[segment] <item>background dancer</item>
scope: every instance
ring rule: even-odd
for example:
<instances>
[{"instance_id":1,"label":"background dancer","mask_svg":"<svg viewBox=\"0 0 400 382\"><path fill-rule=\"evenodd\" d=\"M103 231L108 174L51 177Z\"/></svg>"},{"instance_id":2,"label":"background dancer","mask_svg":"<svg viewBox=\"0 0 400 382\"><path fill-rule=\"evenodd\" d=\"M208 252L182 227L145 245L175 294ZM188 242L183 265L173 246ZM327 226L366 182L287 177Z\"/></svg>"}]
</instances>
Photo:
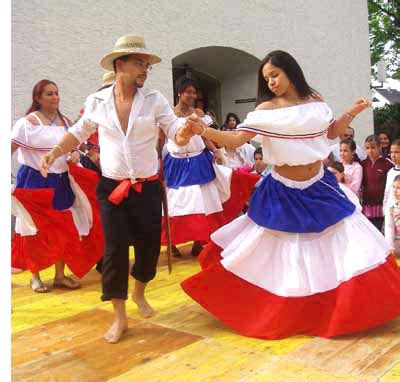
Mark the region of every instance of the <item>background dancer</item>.
<instances>
[{"instance_id":1,"label":"background dancer","mask_svg":"<svg viewBox=\"0 0 400 382\"><path fill-rule=\"evenodd\" d=\"M191 252L192 256L198 256L202 248L202 243L208 242L211 233L221 226L237 217L250 195L252 188L259 177L246 174L240 174L215 163L219 158L219 152L211 141L195 135L190 140L186 146L178 146L172 139L168 139L167 146L168 153L164 160L164 171L167 188L168 204L171 228L171 234L174 256L181 256L175 244L194 241ZM179 78L176 84L176 89L179 99L178 103L174 108L175 113L183 123L190 114L194 113L208 125L212 124L213 120L200 109L195 108L198 88L196 81L184 76ZM163 243L165 243L165 232L163 231Z\"/></svg>"},{"instance_id":2,"label":"background dancer","mask_svg":"<svg viewBox=\"0 0 400 382\"><path fill-rule=\"evenodd\" d=\"M299 334L331 337L363 330L379 325L400 315L400 271L383 236L345 195L338 185L335 176L322 166L322 162L329 154L328 138L333 139L343 132L356 115L371 105L366 99L359 99L342 116L335 120L329 107L307 83L300 67L292 56L282 51L274 51L267 55L260 65L258 80L258 108L249 114L237 133L216 131L203 126L196 116L188 118L195 122L192 127L193 131L222 144L239 146L258 134L262 135L263 152L267 162L275 166L253 194L248 213L216 231L200 256L202 271L183 282L182 287L189 295L222 321L243 335L272 339L282 338Z\"/></svg>"},{"instance_id":3,"label":"background dancer","mask_svg":"<svg viewBox=\"0 0 400 382\"><path fill-rule=\"evenodd\" d=\"M41 80L34 86L31 106L24 117L18 120L13 128L11 148L13 152L18 149L18 160L22 165L19 169L16 181L16 189L13 194L12 204L17 220L12 246L12 263L14 267L28 269L32 272L31 287L33 291L41 293L49 291L40 278L39 271L55 264L55 274L53 287L60 288L75 289L80 287L79 282L65 275L64 270L65 262L77 276L81 277L88 272L101 256L103 252L101 230L96 212L97 206L88 204L92 199L83 193L82 189L68 173L68 167L66 161L67 155L58 158L46 179L39 172L41 159L65 133L71 122L59 111L60 98L57 85L50 80ZM95 182L92 189L94 193Z\"/></svg>"},{"instance_id":4,"label":"background dancer","mask_svg":"<svg viewBox=\"0 0 400 382\"><path fill-rule=\"evenodd\" d=\"M132 297L143 317L150 317L154 312L146 299L144 294L147 283L155 277L157 263L160 251L161 221L161 191L157 171L158 164L156 146L159 126L169 138L175 139L178 144L187 144L191 135L190 129L183 128L164 96L157 91L143 88L151 65L162 61L158 56L147 51L142 36L123 36L117 40L113 50L101 59L101 66L107 70L114 70L116 77L115 85L90 95L87 99L82 117L42 161L42 170L44 175L58 157L87 139L97 129L99 137L101 170L102 174L97 190L105 242L105 250L102 267L102 301L112 300L115 316L114 321L104 337L107 342L116 343L127 328L127 321L125 303L128 291L129 255L129 245L133 244L135 249L135 262L130 273L135 279L135 285Z\"/></svg>"}]
</instances>

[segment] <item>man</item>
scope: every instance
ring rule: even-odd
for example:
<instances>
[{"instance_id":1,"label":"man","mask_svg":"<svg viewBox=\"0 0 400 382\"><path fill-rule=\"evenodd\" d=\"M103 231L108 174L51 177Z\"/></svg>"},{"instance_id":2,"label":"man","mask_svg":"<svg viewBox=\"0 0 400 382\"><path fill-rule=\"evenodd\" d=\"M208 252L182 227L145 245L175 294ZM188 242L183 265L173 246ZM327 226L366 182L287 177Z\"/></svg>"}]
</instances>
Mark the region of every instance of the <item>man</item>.
<instances>
[{"instance_id":1,"label":"man","mask_svg":"<svg viewBox=\"0 0 400 382\"><path fill-rule=\"evenodd\" d=\"M348 127L347 127L342 135L339 135L339 142L331 146L331 153L332 153L334 157L334 161L339 161L340 163L340 141L347 139L349 139L354 140L354 136L355 134L354 129L350 126ZM364 150L357 144L356 145L356 152L360 160L363 160L367 158L367 156Z\"/></svg>"},{"instance_id":2,"label":"man","mask_svg":"<svg viewBox=\"0 0 400 382\"><path fill-rule=\"evenodd\" d=\"M92 94L87 98L83 116L69 131L64 137L42 160L41 171L44 176L55 159L84 141L97 130L99 135L100 157L102 176L97 187L97 192L105 242L105 250L102 269L102 301L111 300L114 308L114 322L103 337L110 343L116 343L127 328L125 301L128 293L129 245L133 243L135 250L135 262L130 274L136 279L132 299L137 305L142 316L149 317L155 313L145 298L144 292L148 282L154 278L160 250L161 218L161 190L157 172L158 166L156 144L159 128L179 145L186 145L192 135L190 128L178 125L178 120L164 96L157 91L142 89L151 65L162 61L159 57L146 51L143 37L133 36L123 36L117 40L112 52L103 57L101 64L104 69L116 71L115 85Z\"/></svg>"}]
</instances>

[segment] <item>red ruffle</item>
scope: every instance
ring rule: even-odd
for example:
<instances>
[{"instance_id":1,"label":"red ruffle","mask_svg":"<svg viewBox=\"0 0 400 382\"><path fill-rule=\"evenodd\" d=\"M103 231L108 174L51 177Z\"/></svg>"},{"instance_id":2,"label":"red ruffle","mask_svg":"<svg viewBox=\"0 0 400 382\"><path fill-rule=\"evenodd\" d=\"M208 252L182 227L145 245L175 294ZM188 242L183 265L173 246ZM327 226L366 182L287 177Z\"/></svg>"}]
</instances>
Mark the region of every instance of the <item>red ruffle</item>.
<instances>
[{"instance_id":1,"label":"red ruffle","mask_svg":"<svg viewBox=\"0 0 400 382\"><path fill-rule=\"evenodd\" d=\"M14 235L12 245L12 266L17 268L28 269L32 272L38 272L51 266L59 259L63 260L74 274L80 277L84 276L99 260L103 256L104 244L95 190L98 178L97 174L93 171L70 165L70 170L75 180L80 186L87 196L91 205L93 213L93 225L89 235L80 238L70 211L59 211L54 209L52 204L54 189L15 189L13 194L29 212L38 230L36 235L28 236Z\"/></svg>"},{"instance_id":2,"label":"red ruffle","mask_svg":"<svg viewBox=\"0 0 400 382\"><path fill-rule=\"evenodd\" d=\"M170 217L171 242L174 245L191 241L198 241L209 242L211 234L221 227L227 224L236 218L241 212L246 203L249 199L256 183L260 176L256 174L249 174L235 169L232 173L230 189L231 193L230 198L222 205L223 211L214 213L209 215L201 214L196 214ZM162 223L162 230L161 243L166 246L165 220L163 216Z\"/></svg>"},{"instance_id":3,"label":"red ruffle","mask_svg":"<svg viewBox=\"0 0 400 382\"><path fill-rule=\"evenodd\" d=\"M212 314L242 335L268 339L276 339L299 335L321 336L327 338L365 330L377 326L395 318L400 315L400 270L393 257L389 256L384 264L342 283L334 290L303 297L282 297L273 294L244 280L225 269L221 264L221 249L211 241L198 257L203 270L182 283L183 290Z\"/></svg>"}]
</instances>

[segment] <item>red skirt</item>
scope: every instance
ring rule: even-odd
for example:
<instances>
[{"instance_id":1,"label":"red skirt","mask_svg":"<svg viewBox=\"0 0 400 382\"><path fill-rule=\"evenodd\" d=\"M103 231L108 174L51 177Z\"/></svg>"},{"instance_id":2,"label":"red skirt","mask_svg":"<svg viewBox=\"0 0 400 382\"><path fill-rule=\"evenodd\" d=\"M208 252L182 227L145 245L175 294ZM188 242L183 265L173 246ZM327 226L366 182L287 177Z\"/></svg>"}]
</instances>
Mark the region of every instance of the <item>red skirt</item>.
<instances>
[{"instance_id":1,"label":"red skirt","mask_svg":"<svg viewBox=\"0 0 400 382\"><path fill-rule=\"evenodd\" d=\"M222 258L220 254L222 249L211 241L201 253L199 259L203 271L182 282L182 287L187 294L224 323L242 335L267 339L278 339L298 335L320 336L329 338L372 328L400 316L400 270L391 254L386 262L369 271L353 277L332 290L303 297L283 297L271 293L242 279L224 268L221 263Z\"/></svg>"},{"instance_id":2,"label":"red skirt","mask_svg":"<svg viewBox=\"0 0 400 382\"><path fill-rule=\"evenodd\" d=\"M223 210L219 212L213 213L208 215L204 214L195 214L179 216L174 216L169 218L170 223L171 241L173 245L193 241L209 242L211 234L221 227L227 224L233 220L240 214L250 197L255 185L259 179L259 175L246 173L235 169L232 173L230 188L231 194L230 198L222 204ZM162 217L162 232L161 241L162 245L166 245L165 217Z\"/></svg>"},{"instance_id":3,"label":"red skirt","mask_svg":"<svg viewBox=\"0 0 400 382\"><path fill-rule=\"evenodd\" d=\"M12 267L27 269L33 272L38 272L51 266L58 260L64 261L73 273L79 277L83 276L98 262L103 255L104 249L104 243L95 189L98 181L98 175L93 171L82 168L78 166L70 165L70 172L79 186L86 195L90 203L93 216L93 222L89 235L80 237L69 210L60 211L53 208L53 202L54 191L50 189L15 189L13 195L23 206L27 210L36 226L37 231L35 235L23 236L15 232L12 243Z\"/></svg>"}]
</instances>

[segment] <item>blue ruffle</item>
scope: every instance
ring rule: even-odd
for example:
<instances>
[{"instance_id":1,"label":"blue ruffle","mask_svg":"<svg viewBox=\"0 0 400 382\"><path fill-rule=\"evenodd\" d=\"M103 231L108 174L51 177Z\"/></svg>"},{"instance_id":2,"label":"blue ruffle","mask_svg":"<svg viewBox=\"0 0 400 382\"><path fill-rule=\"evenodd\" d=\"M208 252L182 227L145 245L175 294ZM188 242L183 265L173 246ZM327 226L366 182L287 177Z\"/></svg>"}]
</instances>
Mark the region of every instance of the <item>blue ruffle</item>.
<instances>
[{"instance_id":1,"label":"blue ruffle","mask_svg":"<svg viewBox=\"0 0 400 382\"><path fill-rule=\"evenodd\" d=\"M75 200L75 196L70 185L68 174L68 172L57 174L49 173L46 179L39 173L39 171L23 164L19 169L16 180L17 180L16 188L28 189L51 188L55 189L55 192L53 202L53 207L58 210L64 210L70 208Z\"/></svg>"},{"instance_id":2,"label":"blue ruffle","mask_svg":"<svg viewBox=\"0 0 400 382\"><path fill-rule=\"evenodd\" d=\"M215 179L216 175L213 166L213 155L208 150L204 150L201 154L193 157L183 158L178 158L172 157L169 153L164 160L164 176L166 181L167 187L176 189L180 187L187 186L205 184L210 182Z\"/></svg>"},{"instance_id":3,"label":"blue ruffle","mask_svg":"<svg viewBox=\"0 0 400 382\"><path fill-rule=\"evenodd\" d=\"M340 188L334 175L325 168L323 177L307 188L303 190L286 186L269 175L264 179L253 195L249 205L248 215L256 224L274 230L296 233L304 233L321 232L330 226L335 224L355 211L355 206L346 196Z\"/></svg>"}]
</instances>

